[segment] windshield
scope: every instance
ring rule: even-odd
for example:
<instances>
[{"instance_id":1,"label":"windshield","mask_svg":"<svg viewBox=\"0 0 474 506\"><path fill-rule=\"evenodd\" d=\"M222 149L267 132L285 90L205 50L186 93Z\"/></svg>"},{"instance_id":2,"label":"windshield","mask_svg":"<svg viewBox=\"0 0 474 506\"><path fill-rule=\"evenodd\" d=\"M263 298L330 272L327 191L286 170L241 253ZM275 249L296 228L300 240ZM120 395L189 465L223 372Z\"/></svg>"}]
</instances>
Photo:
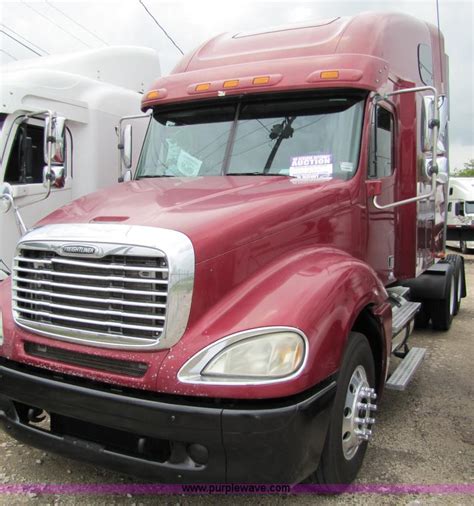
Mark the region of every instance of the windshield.
<instances>
[{"instance_id":1,"label":"windshield","mask_svg":"<svg viewBox=\"0 0 474 506\"><path fill-rule=\"evenodd\" d=\"M466 201L465 204L465 214L468 215L474 215L474 201Z\"/></svg>"},{"instance_id":2,"label":"windshield","mask_svg":"<svg viewBox=\"0 0 474 506\"><path fill-rule=\"evenodd\" d=\"M149 128L137 171L137 178L166 176L187 177L226 175L282 175L300 178L323 179L341 178L350 179L357 169L363 113L363 101L361 97L333 97L273 100L195 107L193 109L155 113Z\"/></svg>"}]
</instances>

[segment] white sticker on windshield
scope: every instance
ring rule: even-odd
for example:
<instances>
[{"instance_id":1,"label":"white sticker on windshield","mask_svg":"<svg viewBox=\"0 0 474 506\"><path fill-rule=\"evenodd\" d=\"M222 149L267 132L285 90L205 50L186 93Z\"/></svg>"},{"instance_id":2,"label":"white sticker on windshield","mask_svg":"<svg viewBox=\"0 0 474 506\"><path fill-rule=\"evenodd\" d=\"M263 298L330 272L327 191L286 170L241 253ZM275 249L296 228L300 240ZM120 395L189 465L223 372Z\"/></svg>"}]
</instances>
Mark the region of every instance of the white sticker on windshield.
<instances>
[{"instance_id":1,"label":"white sticker on windshield","mask_svg":"<svg viewBox=\"0 0 474 506\"><path fill-rule=\"evenodd\" d=\"M181 150L178 157L177 162L177 168L179 172L185 176L192 177L197 176L199 172L201 166L203 162L185 151Z\"/></svg>"},{"instance_id":2,"label":"white sticker on windshield","mask_svg":"<svg viewBox=\"0 0 474 506\"><path fill-rule=\"evenodd\" d=\"M341 171L346 172L352 172L354 168L354 167L353 163L349 162L342 162L341 161L340 166Z\"/></svg>"},{"instance_id":3,"label":"white sticker on windshield","mask_svg":"<svg viewBox=\"0 0 474 506\"><path fill-rule=\"evenodd\" d=\"M292 157L289 172L289 176L301 179L311 179L315 180L322 179L332 179L333 173L332 155L328 154L322 155L309 155Z\"/></svg>"}]
</instances>

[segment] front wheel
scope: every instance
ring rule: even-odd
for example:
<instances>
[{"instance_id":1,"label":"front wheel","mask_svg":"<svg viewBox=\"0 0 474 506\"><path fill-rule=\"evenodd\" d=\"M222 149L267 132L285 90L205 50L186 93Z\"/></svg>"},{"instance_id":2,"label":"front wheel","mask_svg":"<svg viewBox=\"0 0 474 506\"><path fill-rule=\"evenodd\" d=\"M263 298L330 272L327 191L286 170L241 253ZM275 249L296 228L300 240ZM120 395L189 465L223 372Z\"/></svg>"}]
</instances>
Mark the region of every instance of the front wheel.
<instances>
[{"instance_id":1,"label":"front wheel","mask_svg":"<svg viewBox=\"0 0 474 506\"><path fill-rule=\"evenodd\" d=\"M324 484L349 484L354 480L362 464L368 442L372 435L372 427L375 422L374 415L376 408L375 402L376 396L374 387L375 383L375 371L373 355L369 344L365 336L359 333L351 332L343 360L338 380L338 384L325 444L319 465L315 477L318 482Z\"/></svg>"}]
</instances>

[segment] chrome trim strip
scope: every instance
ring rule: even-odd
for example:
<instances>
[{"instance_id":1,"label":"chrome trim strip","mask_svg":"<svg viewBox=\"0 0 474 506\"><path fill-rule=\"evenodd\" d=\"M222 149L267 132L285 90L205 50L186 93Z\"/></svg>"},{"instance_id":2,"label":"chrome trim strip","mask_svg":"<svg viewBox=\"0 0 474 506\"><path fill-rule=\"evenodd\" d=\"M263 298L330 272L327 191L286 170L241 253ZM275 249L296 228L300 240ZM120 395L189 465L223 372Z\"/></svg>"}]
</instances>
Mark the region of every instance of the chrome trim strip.
<instances>
[{"instance_id":1,"label":"chrome trim strip","mask_svg":"<svg viewBox=\"0 0 474 506\"><path fill-rule=\"evenodd\" d=\"M72 273L56 271L48 271L37 269L32 269L16 266L15 267L15 272L19 271L58 277L69 277L79 279L85 279L102 280L124 282L143 283L168 284L168 281L149 278L132 278L113 276L104 276ZM82 285L77 285L78 289ZM28 282L26 279L22 281Z\"/></svg>"},{"instance_id":2,"label":"chrome trim strip","mask_svg":"<svg viewBox=\"0 0 474 506\"><path fill-rule=\"evenodd\" d=\"M305 367L307 361L309 345L307 337L300 329L294 327L278 326L273 327L263 327L242 331L225 337L209 345L198 352L183 365L177 375L179 381L183 383L214 385L240 386L245 385L264 385L289 381L299 376ZM288 376L276 378L266 379L254 378L250 379L236 378L219 379L211 376L202 376L201 372L205 367L213 358L227 347L240 341L259 336L281 332L289 332L297 334L303 339L305 347L303 361L297 370Z\"/></svg>"},{"instance_id":3,"label":"chrome trim strip","mask_svg":"<svg viewBox=\"0 0 474 506\"><path fill-rule=\"evenodd\" d=\"M156 296L165 296L168 294L165 292L161 292L138 290L125 289L118 287L100 287L88 285L77 285L65 283L60 283L40 280L28 279L28 283L38 284L42 285L76 289L93 291L106 292L113 292L127 294L145 295ZM12 280L16 283L17 281L21 282L25 282L23 279L13 276ZM14 289L22 291L22 288L17 288L16 284Z\"/></svg>"},{"instance_id":4,"label":"chrome trim strip","mask_svg":"<svg viewBox=\"0 0 474 506\"><path fill-rule=\"evenodd\" d=\"M24 288L21 288L21 292L23 292L42 296L46 296L52 298L59 298L71 300L78 300L88 302L97 302L106 304L110 304L126 306L141 306L153 308L166 308L166 304L161 303L141 302L128 301L119 299L86 297L77 295L62 294L51 292L40 291L40 290L37 291ZM27 301L31 303L31 299Z\"/></svg>"},{"instance_id":5,"label":"chrome trim strip","mask_svg":"<svg viewBox=\"0 0 474 506\"><path fill-rule=\"evenodd\" d=\"M67 327L57 326L55 327L61 331L63 335L59 336L48 331L52 326L19 318L16 322L19 326L29 331L33 329L36 333L59 340L72 341L87 345L90 344L90 332L79 329L72 329ZM98 332L94 332L95 341L105 348L117 348L115 345L119 337L125 341L120 347L122 349L135 349L138 347L143 348L148 350L156 348L156 342L149 339L135 337L135 336L120 335Z\"/></svg>"},{"instance_id":6,"label":"chrome trim strip","mask_svg":"<svg viewBox=\"0 0 474 506\"><path fill-rule=\"evenodd\" d=\"M32 233L34 238L32 243L25 242L26 235L21 238L22 246L23 249L29 249L47 251L52 251L60 256L77 258L78 254L62 252L62 246L73 243L72 236L66 232L70 230L81 234L78 229L91 228L100 228L104 230L105 236L101 237L94 232L95 244L100 246L96 255L89 255L85 256L84 260L91 258L102 258L107 255L144 256L148 256L154 258L162 258L166 256L163 251L151 245L150 246L137 244L121 243L114 243L114 237L119 238L117 233L112 233L112 228L122 226L118 225L94 224L50 225L48 225L31 230L28 234L30 238ZM62 239L58 234L54 234L52 240L54 244L49 244L47 234L34 234L37 232L50 230L54 227L62 227L64 231L64 236ZM133 226L134 229L139 228L146 228L152 230L158 230L151 227L143 227ZM87 246L93 246L90 244L86 244L86 239L79 239ZM132 226L121 225L131 230ZM106 236L107 242L102 242ZM54 249L50 248L54 245Z\"/></svg>"},{"instance_id":7,"label":"chrome trim strip","mask_svg":"<svg viewBox=\"0 0 474 506\"><path fill-rule=\"evenodd\" d=\"M152 315L136 313L128 313L114 310L98 309L89 307L85 308L81 306L73 306L53 303L45 301L26 299L14 296L12 300L25 303L32 305L37 305L61 309L64 309L73 311L100 314L104 314L112 316L127 317L156 320L165 320L165 315ZM22 312L24 308L16 306L16 312Z\"/></svg>"},{"instance_id":8,"label":"chrome trim strip","mask_svg":"<svg viewBox=\"0 0 474 506\"><path fill-rule=\"evenodd\" d=\"M129 324L113 321L89 320L91 319L80 318L69 316L58 315L42 311L34 311L23 308L16 308L13 314L20 319L19 313L26 313L38 316L44 316L49 318L70 321L74 321L80 323L85 323L100 326L125 328L158 332L160 332L164 329L162 327L137 325ZM41 323L47 324L45 321Z\"/></svg>"},{"instance_id":9,"label":"chrome trim strip","mask_svg":"<svg viewBox=\"0 0 474 506\"><path fill-rule=\"evenodd\" d=\"M117 264L100 264L95 262L77 261L69 260L65 258L54 258L50 260L45 260L21 257L16 256L14 260L19 262L40 263L45 264L49 264L56 263L66 265L73 265L115 270L139 271L154 272L168 272L168 268L158 268L134 266L129 266Z\"/></svg>"},{"instance_id":10,"label":"chrome trim strip","mask_svg":"<svg viewBox=\"0 0 474 506\"><path fill-rule=\"evenodd\" d=\"M160 228L120 224L89 223L87 224L64 224L48 225L32 230L23 236L18 244L16 256L20 256L21 249L36 249L53 252L61 256L61 247L68 245L91 245L97 248L97 257L116 255L161 258L166 256L168 263L168 291L164 292L83 286L29 279L28 283L89 291L158 296L167 296L166 317L161 336L150 344L150 340L113 334L97 333L76 329L69 329L61 326L49 325L22 319L13 307L15 321L22 327L56 339L75 342L99 347L121 349L167 349L176 344L185 332L190 314L195 271L195 258L193 245L188 237L181 232ZM13 295L22 290L17 284L23 280L14 275L12 279ZM19 267L18 260L14 260L14 270ZM121 326L126 326L116 322L109 322L109 325L116 323ZM146 278L145 282L150 283L150 278ZM58 318L48 313L48 317ZM151 329L158 332L157 326ZM90 323L99 324L95 321Z\"/></svg>"}]
</instances>

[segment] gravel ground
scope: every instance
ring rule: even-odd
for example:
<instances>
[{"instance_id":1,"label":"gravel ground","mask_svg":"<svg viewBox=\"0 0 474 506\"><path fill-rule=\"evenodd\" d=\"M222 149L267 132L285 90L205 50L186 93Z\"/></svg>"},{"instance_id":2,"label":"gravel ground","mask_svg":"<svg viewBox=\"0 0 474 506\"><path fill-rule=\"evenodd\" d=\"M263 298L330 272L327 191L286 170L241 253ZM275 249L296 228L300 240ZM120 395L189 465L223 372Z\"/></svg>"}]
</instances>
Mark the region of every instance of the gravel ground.
<instances>
[{"instance_id":1,"label":"gravel ground","mask_svg":"<svg viewBox=\"0 0 474 506\"><path fill-rule=\"evenodd\" d=\"M474 295L469 292L449 332L415 331L411 343L428 349L427 357L406 392L387 391L379 409L375 437L369 448L357 484L398 484L428 485L451 484L474 484L474 414L472 368L472 344L474 320ZM456 494L450 495L418 494L402 495L364 494L346 494L335 497L326 497L310 495L288 496L202 496L86 495L44 495L40 493L0 494L0 504L69 504L84 503L90 505L114 504L139 505L161 503L177 506L192 504L247 504L256 503L268 505L283 504L358 504L362 505L423 504L455 505L474 504L474 496ZM0 432L0 491L3 485L52 484L139 484L138 480L37 450L16 442ZM474 255L466 255L467 288L474 286Z\"/></svg>"}]
</instances>

